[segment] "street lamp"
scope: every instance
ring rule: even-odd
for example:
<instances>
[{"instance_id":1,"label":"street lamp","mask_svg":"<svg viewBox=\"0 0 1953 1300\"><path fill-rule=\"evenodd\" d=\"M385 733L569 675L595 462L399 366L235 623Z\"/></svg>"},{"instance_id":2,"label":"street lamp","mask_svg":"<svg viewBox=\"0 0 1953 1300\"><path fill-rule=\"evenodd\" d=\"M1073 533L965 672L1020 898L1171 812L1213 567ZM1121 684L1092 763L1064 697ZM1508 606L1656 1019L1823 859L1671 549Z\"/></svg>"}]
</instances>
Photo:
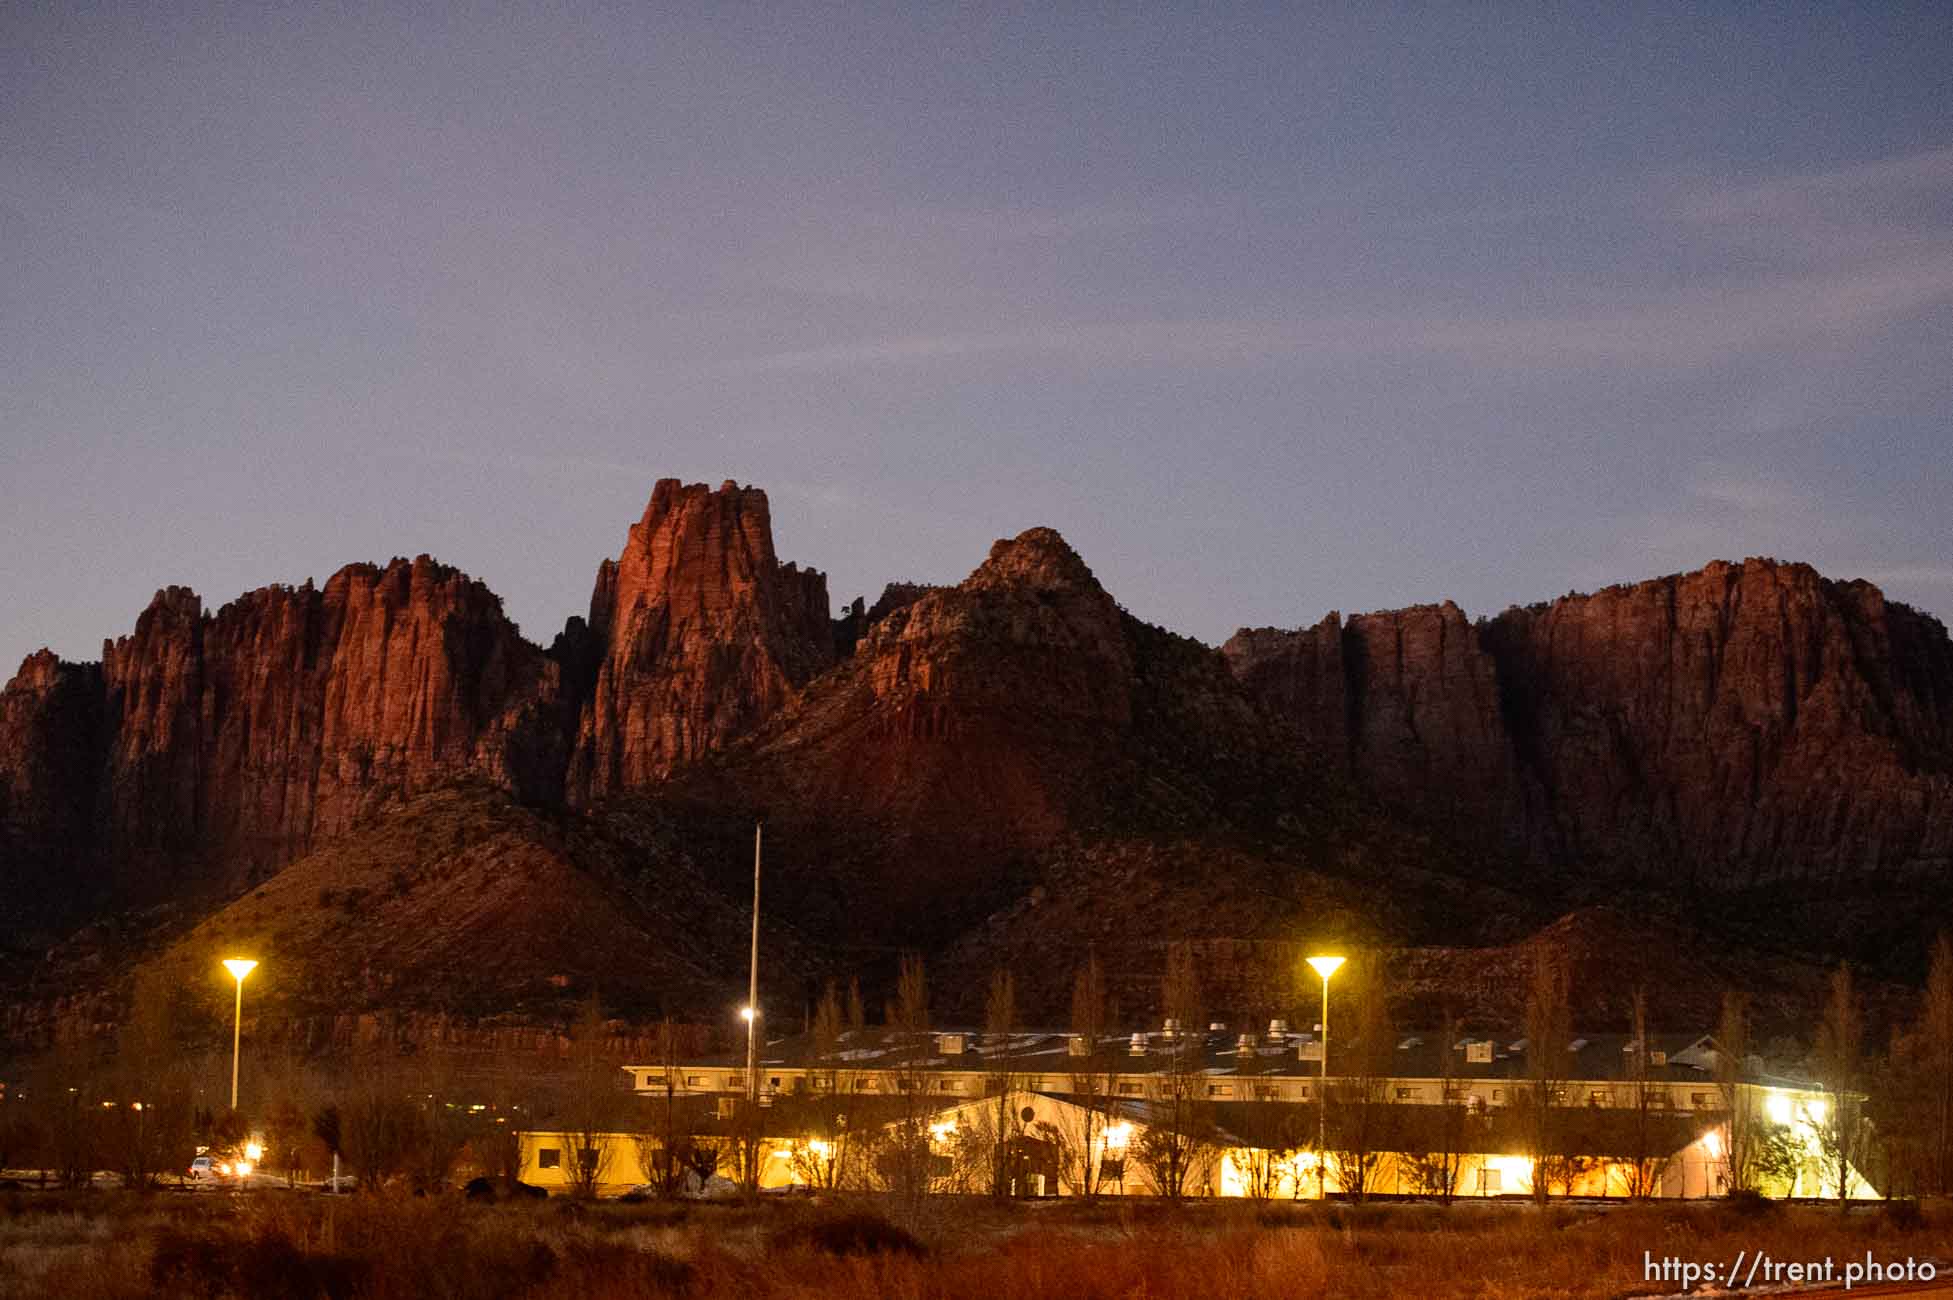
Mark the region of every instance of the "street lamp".
<instances>
[{"instance_id":1,"label":"street lamp","mask_svg":"<svg viewBox=\"0 0 1953 1300\"><path fill-rule=\"evenodd\" d=\"M234 1018L234 1037L233 1070L230 1107L233 1112L237 1109L239 1052L241 1043L241 1005L242 985L245 979L258 963L250 959L227 959L221 962L234 978L236 985L236 1000Z\"/></svg>"},{"instance_id":2,"label":"street lamp","mask_svg":"<svg viewBox=\"0 0 1953 1300\"><path fill-rule=\"evenodd\" d=\"M1321 978L1323 988L1321 1062L1319 1077L1319 1093L1318 1176L1319 1198L1326 1198L1326 1119L1327 1101L1326 1076L1328 1052L1328 991L1330 978L1344 962L1344 957L1329 955L1308 956L1307 962Z\"/></svg>"}]
</instances>

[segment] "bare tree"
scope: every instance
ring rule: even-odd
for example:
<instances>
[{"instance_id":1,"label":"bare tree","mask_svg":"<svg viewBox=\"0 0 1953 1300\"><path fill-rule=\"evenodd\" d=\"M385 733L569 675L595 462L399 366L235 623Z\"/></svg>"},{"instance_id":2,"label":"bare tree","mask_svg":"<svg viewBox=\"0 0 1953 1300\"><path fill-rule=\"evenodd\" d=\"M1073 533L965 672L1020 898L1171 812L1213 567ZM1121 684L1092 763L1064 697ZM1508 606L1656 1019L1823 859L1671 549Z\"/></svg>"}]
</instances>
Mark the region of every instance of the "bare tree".
<instances>
[{"instance_id":1,"label":"bare tree","mask_svg":"<svg viewBox=\"0 0 1953 1300\"><path fill-rule=\"evenodd\" d=\"M1757 1160L1761 1121L1748 1097L1744 1083L1752 1050L1747 995L1732 990L1724 993L1716 1037L1717 1046L1715 1072L1722 1112L1725 1118L1723 1159L1727 1186L1732 1193L1755 1191L1760 1173Z\"/></svg>"},{"instance_id":2,"label":"bare tree","mask_svg":"<svg viewBox=\"0 0 1953 1300\"><path fill-rule=\"evenodd\" d=\"M1014 974L1006 967L995 970L986 999L984 1045L986 1070L985 1087L993 1099L986 1112L978 1144L987 1160L987 1185L992 1196L1002 1198L1010 1195L1013 1187L1012 1164L1024 1127L1012 1103L1011 1095L1019 1086L1015 1069L1015 1039L1018 1029Z\"/></svg>"},{"instance_id":3,"label":"bare tree","mask_svg":"<svg viewBox=\"0 0 1953 1300\"><path fill-rule=\"evenodd\" d=\"M1920 1070L1930 1089L1925 1099L1930 1137L1927 1163L1931 1190L1940 1195L1953 1194L1953 937L1942 931L1934 945L1918 1031Z\"/></svg>"},{"instance_id":4,"label":"bare tree","mask_svg":"<svg viewBox=\"0 0 1953 1300\"><path fill-rule=\"evenodd\" d=\"M564 1140L564 1181L573 1196L593 1198L607 1175L614 1158L613 1139L621 1124L624 1100L620 1067L608 1051L608 1027L594 996L583 1004L569 1035L567 1059L555 1105L555 1128Z\"/></svg>"},{"instance_id":5,"label":"bare tree","mask_svg":"<svg viewBox=\"0 0 1953 1300\"><path fill-rule=\"evenodd\" d=\"M27 1091L43 1141L40 1150L44 1181L49 1173L64 1187L80 1187L89 1184L102 1156L102 1142L95 1116L106 1089L106 1075L89 1040L62 1032L30 1080Z\"/></svg>"},{"instance_id":6,"label":"bare tree","mask_svg":"<svg viewBox=\"0 0 1953 1300\"><path fill-rule=\"evenodd\" d=\"M872 1164L883 1186L903 1200L916 1201L930 1192L937 1167L929 1122L933 1109L928 1096L929 1071L926 1066L933 1049L926 970L921 956L911 953L901 958L896 999L889 1008L889 1027L897 1054L894 1076L900 1100L897 1121L876 1134Z\"/></svg>"},{"instance_id":7,"label":"bare tree","mask_svg":"<svg viewBox=\"0 0 1953 1300\"><path fill-rule=\"evenodd\" d=\"M685 1172L680 1147L685 1134L681 1133L680 1110L677 1098L683 1086L681 1035L670 1015L661 1018L656 1031L654 1050L656 1069L650 1080L654 1095L637 1109L640 1121L633 1135L641 1169L659 1197L667 1200L677 1195Z\"/></svg>"},{"instance_id":8,"label":"bare tree","mask_svg":"<svg viewBox=\"0 0 1953 1300\"><path fill-rule=\"evenodd\" d=\"M1152 1118L1138 1141L1136 1155L1158 1194L1176 1201L1201 1184L1216 1156L1210 1105L1205 1096L1206 1085L1202 993L1190 943L1181 942L1170 945L1161 998L1166 1017L1176 1028L1164 1042L1165 1064L1158 1076L1160 1092Z\"/></svg>"},{"instance_id":9,"label":"bare tree","mask_svg":"<svg viewBox=\"0 0 1953 1300\"><path fill-rule=\"evenodd\" d=\"M1819 1144L1831 1169L1831 1177L1839 1199L1841 1214L1848 1206L1853 1166L1859 1157L1862 1112L1861 1077L1864 1032L1862 1011L1848 963L1840 963L1833 975L1819 1037L1817 1056L1820 1079L1831 1096L1822 1121L1817 1127Z\"/></svg>"},{"instance_id":10,"label":"bare tree","mask_svg":"<svg viewBox=\"0 0 1953 1300\"><path fill-rule=\"evenodd\" d=\"M1544 1205L1554 1181L1571 1182L1557 1166L1566 1158L1559 1114L1566 1088L1570 1029L1569 981L1565 954L1555 946L1541 944L1535 948L1525 1011L1527 1076L1522 1093L1528 1154L1533 1164L1532 1193L1535 1200Z\"/></svg>"},{"instance_id":11,"label":"bare tree","mask_svg":"<svg viewBox=\"0 0 1953 1300\"><path fill-rule=\"evenodd\" d=\"M1875 1145L1867 1155L1876 1157L1877 1183L1884 1197L1916 1198L1925 1193L1932 1180L1933 1111L1937 1081L1929 1077L1922 1061L1926 1051L1923 1032L1907 1033L1894 1026L1886 1055L1865 1072L1864 1118Z\"/></svg>"},{"instance_id":12,"label":"bare tree","mask_svg":"<svg viewBox=\"0 0 1953 1300\"><path fill-rule=\"evenodd\" d=\"M846 1067L845 1041L862 1027L844 1025L842 1007L835 985L830 981L815 1013L810 1030L811 1090L788 1101L788 1111L805 1137L791 1151L791 1166L798 1177L812 1187L831 1191L842 1187L852 1178L863 1137L855 1121L857 1108L856 1072ZM859 1009L858 992L852 1004Z\"/></svg>"},{"instance_id":13,"label":"bare tree","mask_svg":"<svg viewBox=\"0 0 1953 1300\"><path fill-rule=\"evenodd\" d=\"M1429 1149L1413 1155L1411 1170L1414 1185L1421 1194L1435 1196L1447 1207L1457 1194L1468 1118L1467 1091L1456 1074L1456 1045L1461 1032L1458 1020L1448 1013L1444 1019L1440 1050L1440 1101L1435 1124L1430 1134Z\"/></svg>"},{"instance_id":14,"label":"bare tree","mask_svg":"<svg viewBox=\"0 0 1953 1300\"><path fill-rule=\"evenodd\" d=\"M441 1191L478 1126L449 1064L438 1057L424 1057L417 1061L410 1080L410 1099L419 1116L417 1141L408 1161L407 1172L416 1191L430 1193Z\"/></svg>"},{"instance_id":15,"label":"bare tree","mask_svg":"<svg viewBox=\"0 0 1953 1300\"><path fill-rule=\"evenodd\" d=\"M1628 1101L1630 1110L1628 1196L1643 1200L1656 1194L1666 1173L1669 1156L1664 1143L1657 1140L1660 1115L1656 1104L1667 1096L1665 1087L1653 1079L1653 1055L1645 989L1638 987L1633 991L1631 1009L1631 1038L1628 1048Z\"/></svg>"},{"instance_id":16,"label":"bare tree","mask_svg":"<svg viewBox=\"0 0 1953 1300\"><path fill-rule=\"evenodd\" d=\"M1373 954L1354 964L1351 1006L1352 1020L1343 1040L1348 1042L1346 1071L1333 1088L1329 1154L1334 1156L1343 1191L1360 1201L1371 1192L1382 1155L1399 1145L1396 1121L1400 1113L1388 1091L1394 1072L1395 1035L1388 1005L1389 993L1387 976L1380 955Z\"/></svg>"},{"instance_id":17,"label":"bare tree","mask_svg":"<svg viewBox=\"0 0 1953 1300\"><path fill-rule=\"evenodd\" d=\"M1042 1130L1039 1135L1059 1148L1062 1180L1077 1194L1089 1198L1098 1194L1105 1180L1123 1181L1125 1150L1108 1158L1104 1131L1115 1121L1114 1070L1104 1041L1108 1026L1108 1010L1103 971L1095 950L1075 974L1071 1000L1070 1081L1071 1096L1078 1109L1075 1133Z\"/></svg>"},{"instance_id":18,"label":"bare tree","mask_svg":"<svg viewBox=\"0 0 1953 1300\"><path fill-rule=\"evenodd\" d=\"M484 1083L483 1111L476 1115L469 1146L486 1177L499 1181L505 1190L513 1189L523 1175L523 1132L535 1130L550 1109L544 1098L547 1086L532 1063L527 1061L499 1061Z\"/></svg>"},{"instance_id":19,"label":"bare tree","mask_svg":"<svg viewBox=\"0 0 1953 1300\"><path fill-rule=\"evenodd\" d=\"M334 1104L338 1120L338 1147L354 1171L363 1190L380 1191L397 1177L407 1173L421 1142L424 1116L409 1095L410 1085L389 1044L359 1053L352 1068L348 1070Z\"/></svg>"},{"instance_id":20,"label":"bare tree","mask_svg":"<svg viewBox=\"0 0 1953 1300\"><path fill-rule=\"evenodd\" d=\"M110 1155L128 1187L152 1188L161 1172L186 1167L192 1154L193 1109L191 1083L176 1047L176 997L166 985L146 976L137 981L129 1015L118 1030L115 1069L101 1110L106 1121L103 1154Z\"/></svg>"}]
</instances>

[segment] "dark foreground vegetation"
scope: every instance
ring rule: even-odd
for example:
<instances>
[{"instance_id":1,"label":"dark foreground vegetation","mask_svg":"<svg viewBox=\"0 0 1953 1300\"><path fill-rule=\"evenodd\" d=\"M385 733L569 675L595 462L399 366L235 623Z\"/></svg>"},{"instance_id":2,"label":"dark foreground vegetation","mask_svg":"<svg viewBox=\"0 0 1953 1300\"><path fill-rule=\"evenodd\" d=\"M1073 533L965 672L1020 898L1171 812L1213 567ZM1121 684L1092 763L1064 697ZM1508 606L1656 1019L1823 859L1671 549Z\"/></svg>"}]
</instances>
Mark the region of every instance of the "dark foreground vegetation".
<instances>
[{"instance_id":1,"label":"dark foreground vegetation","mask_svg":"<svg viewBox=\"0 0 1953 1300\"><path fill-rule=\"evenodd\" d=\"M1953 1205L1867 1206L1844 1218L1832 1209L1754 1203L1582 1207L1375 1205L1092 1203L997 1203L941 1197L908 1209L871 1197L751 1205L627 1204L560 1201L476 1205L455 1197L325 1197L301 1193L211 1194L0 1193L0 1295L109 1300L152 1295L303 1298L703 1297L1135 1297L1620 1297L1676 1290L1644 1281L1644 1253L1721 1260L1762 1250L1780 1259L1930 1257L1953 1269Z\"/></svg>"}]
</instances>

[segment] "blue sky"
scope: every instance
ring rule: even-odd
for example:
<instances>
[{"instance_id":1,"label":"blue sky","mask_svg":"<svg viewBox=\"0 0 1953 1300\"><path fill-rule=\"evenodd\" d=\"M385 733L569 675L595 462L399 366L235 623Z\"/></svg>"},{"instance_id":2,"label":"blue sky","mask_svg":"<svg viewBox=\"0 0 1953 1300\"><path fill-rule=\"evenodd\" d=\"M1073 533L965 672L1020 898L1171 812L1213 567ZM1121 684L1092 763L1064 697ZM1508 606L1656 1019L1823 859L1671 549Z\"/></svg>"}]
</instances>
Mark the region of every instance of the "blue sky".
<instances>
[{"instance_id":1,"label":"blue sky","mask_svg":"<svg viewBox=\"0 0 1953 1300\"><path fill-rule=\"evenodd\" d=\"M1758 553L1805 560L1945 616L1953 613L1953 17L1941 6L1199 6L613 6L13 5L0 23L0 660L40 647L93 659L163 584L193 585L213 607L256 585L324 578L344 562L429 552L488 581L531 637L547 643L664 475L767 487L781 556L827 570L836 604L895 579L958 580L999 536L1055 525L1134 613L1210 641L1255 626L1452 597L1472 613Z\"/></svg>"}]
</instances>

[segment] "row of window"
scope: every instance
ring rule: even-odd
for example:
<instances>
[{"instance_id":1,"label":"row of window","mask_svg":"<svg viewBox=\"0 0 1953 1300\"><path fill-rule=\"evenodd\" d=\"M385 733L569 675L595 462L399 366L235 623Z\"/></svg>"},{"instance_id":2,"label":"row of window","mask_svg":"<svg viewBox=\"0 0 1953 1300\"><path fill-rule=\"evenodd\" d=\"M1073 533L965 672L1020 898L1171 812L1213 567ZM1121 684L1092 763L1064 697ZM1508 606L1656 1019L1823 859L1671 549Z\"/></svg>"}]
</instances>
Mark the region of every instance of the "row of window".
<instances>
[{"instance_id":1,"label":"row of window","mask_svg":"<svg viewBox=\"0 0 1953 1300\"><path fill-rule=\"evenodd\" d=\"M907 1091L918 1081L926 1090L948 1094L974 1092L983 1082L939 1075L922 1080L906 1075L895 1075L884 1088L876 1075L864 1073L850 1079L855 1092ZM1306 1102L1311 1096L1310 1084L1268 1082L1240 1085L1239 1097L1265 1101L1293 1100ZM1235 1082L1208 1083L1205 1094L1211 1099L1233 1099L1238 1095ZM1118 1096L1145 1097L1148 1084L1143 1080L1121 1080L1117 1085ZM1719 1105L1715 1092L1705 1090L1691 1091L1689 1105L1699 1110ZM1415 1103L1424 1099L1425 1090L1415 1086L1395 1086L1394 1100ZM1453 1081L1454 1097L1461 1097L1476 1109L1486 1104L1484 1098L1466 1093L1464 1081ZM1606 1089L1594 1089L1589 1092L1588 1103L1597 1106L1612 1105L1617 1096ZM685 1088L703 1090L712 1087L712 1076L701 1074L684 1075ZM1650 1089L1649 1102L1658 1109L1669 1105L1670 1089L1658 1086ZM744 1073L729 1073L724 1076L724 1089L733 1092L743 1091L746 1084ZM813 1091L824 1091L830 1084L827 1076L815 1073L804 1080ZM1037 1077L1022 1078L1021 1087L1034 1091L1044 1089L1050 1081ZM1506 1100L1505 1088L1490 1089L1490 1104L1500 1104ZM1553 1090L1556 1104L1566 1104L1568 1091L1563 1086ZM783 1076L769 1077L767 1086L776 1093L782 1088ZM1054 1082L1055 1091L1068 1091L1068 1077ZM655 1076L646 1073L643 1085L649 1089ZM1626 1104L1629 1094L1620 1094L1617 1099ZM796 1077L792 1084L797 1089L804 1081Z\"/></svg>"}]
</instances>

